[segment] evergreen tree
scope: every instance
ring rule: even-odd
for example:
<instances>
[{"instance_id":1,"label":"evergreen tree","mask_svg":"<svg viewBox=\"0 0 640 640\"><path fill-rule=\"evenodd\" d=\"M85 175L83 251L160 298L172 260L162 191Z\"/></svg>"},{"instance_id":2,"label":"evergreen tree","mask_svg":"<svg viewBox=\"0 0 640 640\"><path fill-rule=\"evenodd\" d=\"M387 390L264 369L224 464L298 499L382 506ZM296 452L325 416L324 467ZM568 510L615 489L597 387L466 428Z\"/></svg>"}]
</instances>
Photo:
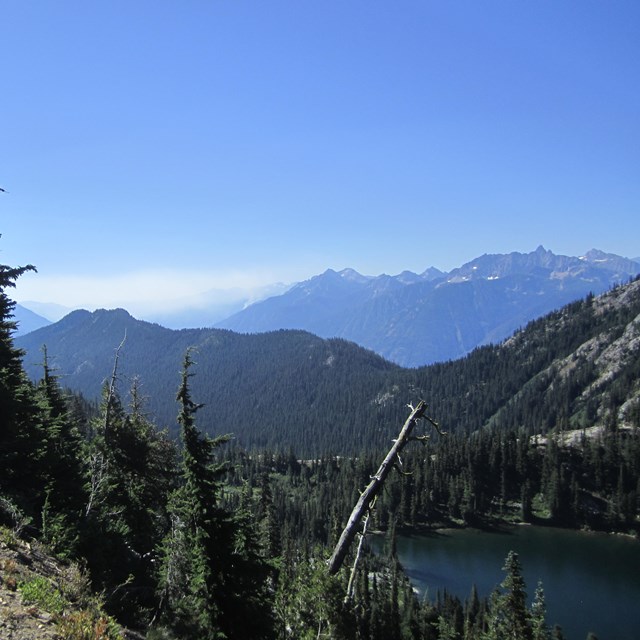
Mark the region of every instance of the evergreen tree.
<instances>
[{"instance_id":1,"label":"evergreen tree","mask_svg":"<svg viewBox=\"0 0 640 640\"><path fill-rule=\"evenodd\" d=\"M180 406L178 421L181 427L183 448L182 453L181 486L173 495L171 502L172 529L165 542L162 584L164 619L181 637L204 639L226 638L240 640L244 638L269 638L272 634L272 624L266 590L267 571L256 551L257 543L253 538L245 521L235 520L220 502L221 481L225 466L215 462L215 450L229 439L227 435L213 439L200 434L195 423L195 414L201 406L192 401L189 384L192 355L188 350L184 359L181 382L177 396Z\"/></svg>"},{"instance_id":2,"label":"evergreen tree","mask_svg":"<svg viewBox=\"0 0 640 640\"><path fill-rule=\"evenodd\" d=\"M267 558L275 558L280 556L282 550L281 537L281 528L274 503L270 480L267 473L262 473L260 480L260 499L258 507L258 512L259 526L261 537L261 543Z\"/></svg>"},{"instance_id":3,"label":"evergreen tree","mask_svg":"<svg viewBox=\"0 0 640 640\"><path fill-rule=\"evenodd\" d=\"M46 345L43 349L43 376L36 388L36 396L40 410L39 418L42 424L43 442L43 453L40 466L45 495L41 511L41 526L42 538L60 555L71 555L75 554L82 508L86 502L84 469L83 462L84 443L59 384L57 376L53 372L49 364Z\"/></svg>"},{"instance_id":4,"label":"evergreen tree","mask_svg":"<svg viewBox=\"0 0 640 640\"><path fill-rule=\"evenodd\" d=\"M546 622L546 607L543 587L541 582L539 582L535 594L534 600L531 607L531 616L532 640L549 640L550 635Z\"/></svg>"},{"instance_id":5,"label":"evergreen tree","mask_svg":"<svg viewBox=\"0 0 640 640\"><path fill-rule=\"evenodd\" d=\"M99 414L91 424L91 432L86 454L87 477L86 484L86 502L84 508L79 552L87 561L94 588L103 591L109 604L112 596L119 592L122 584L126 582L129 574L129 551L127 547L127 536L129 532L123 515L125 508L121 479L118 473L118 455L113 449L113 434L117 423L124 420L124 413L119 396L114 388L105 385Z\"/></svg>"},{"instance_id":6,"label":"evergreen tree","mask_svg":"<svg viewBox=\"0 0 640 640\"><path fill-rule=\"evenodd\" d=\"M530 622L530 615L526 605L526 586L523 578L518 554L511 550L507 556L503 569L507 574L500 586L500 589L493 593L491 604L491 611L488 632L485 636L487 640L501 640L505 638L523 640L532 640L532 632Z\"/></svg>"},{"instance_id":7,"label":"evergreen tree","mask_svg":"<svg viewBox=\"0 0 640 640\"><path fill-rule=\"evenodd\" d=\"M0 492L10 501L16 501L18 510L34 515L37 511L42 499L42 488L39 483L39 463L42 456L42 429L37 419L37 408L34 397L34 391L23 370L21 358L24 352L14 347L13 336L16 326L13 315L16 303L8 297L7 289L15 287L16 280L27 272L36 270L32 265L14 268L0 264Z\"/></svg>"},{"instance_id":8,"label":"evergreen tree","mask_svg":"<svg viewBox=\"0 0 640 640\"><path fill-rule=\"evenodd\" d=\"M155 553L170 526L167 508L168 495L176 486L177 465L174 444L143 415L138 383L135 379L131 392L132 400L130 413L123 406L117 387L117 357L110 383L105 384L99 415L92 421L90 438L87 448L87 498L81 530L80 551L87 561L94 587L104 592L108 611L129 625L144 625L156 608L157 574Z\"/></svg>"}]
</instances>

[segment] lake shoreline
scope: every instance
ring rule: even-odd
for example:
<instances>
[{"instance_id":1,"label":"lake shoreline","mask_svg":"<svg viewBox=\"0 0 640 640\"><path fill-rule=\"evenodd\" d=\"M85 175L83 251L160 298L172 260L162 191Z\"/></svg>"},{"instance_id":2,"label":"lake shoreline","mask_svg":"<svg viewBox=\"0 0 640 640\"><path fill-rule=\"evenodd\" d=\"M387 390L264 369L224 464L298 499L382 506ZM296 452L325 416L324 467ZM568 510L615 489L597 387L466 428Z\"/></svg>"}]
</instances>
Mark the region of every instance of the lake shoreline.
<instances>
[{"instance_id":1,"label":"lake shoreline","mask_svg":"<svg viewBox=\"0 0 640 640\"><path fill-rule=\"evenodd\" d=\"M637 530L628 532L584 527L573 527L565 524L555 523L543 518L536 518L532 521L517 520L508 518L491 517L484 519L480 519L472 523L456 520L440 520L433 523L420 523L413 525L403 524L396 527L398 533L404 535L414 533L418 534L441 533L446 531L475 530L486 532L497 532L512 527L539 527L547 529L561 530L618 536L640 541L640 536ZM386 533L382 530L375 533Z\"/></svg>"},{"instance_id":2,"label":"lake shoreline","mask_svg":"<svg viewBox=\"0 0 640 640\"><path fill-rule=\"evenodd\" d=\"M499 526L481 529L442 522L426 527L397 529L397 558L420 597L432 599L445 591L464 602L474 585L481 597L488 597L504 578L503 561L511 550L520 556L529 597L540 582L545 591L549 624L559 624L570 640L585 638L590 631L601 637L614 637L620 640L635 640L640 623L640 611L637 607L640 590L636 571L640 558L640 548L635 537L610 532L502 521ZM388 543L382 536L371 540L374 553L384 553Z\"/></svg>"}]
</instances>

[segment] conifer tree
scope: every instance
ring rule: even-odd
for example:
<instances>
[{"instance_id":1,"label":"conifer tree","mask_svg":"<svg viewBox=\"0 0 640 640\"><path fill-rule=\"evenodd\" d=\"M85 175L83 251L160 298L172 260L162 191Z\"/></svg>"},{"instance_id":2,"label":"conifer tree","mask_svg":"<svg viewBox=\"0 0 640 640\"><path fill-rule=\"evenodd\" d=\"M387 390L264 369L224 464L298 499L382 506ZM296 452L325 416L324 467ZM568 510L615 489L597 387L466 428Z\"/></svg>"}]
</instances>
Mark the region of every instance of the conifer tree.
<instances>
[{"instance_id":1,"label":"conifer tree","mask_svg":"<svg viewBox=\"0 0 640 640\"><path fill-rule=\"evenodd\" d=\"M519 638L523 640L530 637L529 614L526 604L526 587L518 554L511 550L507 556L503 569L507 574L501 586L505 592L502 601L505 628L509 637Z\"/></svg>"},{"instance_id":2,"label":"conifer tree","mask_svg":"<svg viewBox=\"0 0 640 640\"><path fill-rule=\"evenodd\" d=\"M50 366L46 346L43 346L43 376L36 388L36 396L40 410L39 418L42 426L43 442L43 454L40 466L45 495L41 510L41 531L43 539L60 555L74 555L82 507L86 500L83 461L84 443L72 416L56 376Z\"/></svg>"},{"instance_id":3,"label":"conifer tree","mask_svg":"<svg viewBox=\"0 0 640 640\"><path fill-rule=\"evenodd\" d=\"M81 551L88 563L94 586L105 593L107 610L128 624L141 624L156 607L156 582L155 553L169 527L167 508L168 493L175 487L176 463L174 448L164 433L158 433L142 412L137 380L133 383L131 413L123 406L117 386L117 355L111 380L104 386L100 413L92 422L92 432L88 448L87 463L88 470L87 497L82 526Z\"/></svg>"},{"instance_id":4,"label":"conifer tree","mask_svg":"<svg viewBox=\"0 0 640 640\"><path fill-rule=\"evenodd\" d=\"M18 510L33 514L38 509L33 499L36 492L41 498L41 488L38 484L38 465L42 453L41 444L42 434L37 418L37 409L34 398L33 386L29 383L22 366L22 352L13 345L13 333L17 326L13 318L15 303L7 294L7 289L15 287L16 280L24 274L35 269L32 265L14 268L0 264L0 492L8 501L17 503Z\"/></svg>"},{"instance_id":5,"label":"conifer tree","mask_svg":"<svg viewBox=\"0 0 640 640\"><path fill-rule=\"evenodd\" d=\"M266 599L266 573L264 564L257 553L258 544L242 515L235 520L221 503L220 496L222 475L225 467L214 460L216 449L229 440L228 436L210 438L201 434L196 427L195 414L202 407L192 400L189 386L190 368L194 364L188 350L184 358L181 382L177 397L180 407L178 418L181 429L183 448L182 452L181 485L171 499L172 530L165 542L162 578L163 619L182 637L206 640L220 638L237 639L250 638L269 638L272 634L271 608Z\"/></svg>"},{"instance_id":6,"label":"conifer tree","mask_svg":"<svg viewBox=\"0 0 640 640\"><path fill-rule=\"evenodd\" d=\"M549 640L550 635L546 622L546 608L544 592L541 582L539 582L535 593L534 600L531 607L532 640Z\"/></svg>"},{"instance_id":7,"label":"conifer tree","mask_svg":"<svg viewBox=\"0 0 640 640\"><path fill-rule=\"evenodd\" d=\"M500 640L504 638L516 638L520 640L532 640L532 634L530 622L530 614L526 606L526 588L518 555L515 551L509 551L503 569L506 573L506 577L501 584L499 589L492 595L490 616L488 630L485 636L485 640Z\"/></svg>"}]
</instances>

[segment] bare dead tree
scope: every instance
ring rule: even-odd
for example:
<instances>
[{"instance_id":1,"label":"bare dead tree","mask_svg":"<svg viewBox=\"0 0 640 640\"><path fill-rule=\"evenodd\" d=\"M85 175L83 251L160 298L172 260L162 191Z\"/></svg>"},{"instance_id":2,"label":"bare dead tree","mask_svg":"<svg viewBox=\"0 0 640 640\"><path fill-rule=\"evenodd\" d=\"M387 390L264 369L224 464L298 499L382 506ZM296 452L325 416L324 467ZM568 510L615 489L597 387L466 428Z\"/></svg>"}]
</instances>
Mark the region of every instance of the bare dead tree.
<instances>
[{"instance_id":1,"label":"bare dead tree","mask_svg":"<svg viewBox=\"0 0 640 640\"><path fill-rule=\"evenodd\" d=\"M103 501L100 497L102 494L102 490L107 480L107 462L102 452L96 452L91 454L88 462L89 468L89 494L85 510L85 517L88 517L92 512L95 505Z\"/></svg>"},{"instance_id":2,"label":"bare dead tree","mask_svg":"<svg viewBox=\"0 0 640 640\"><path fill-rule=\"evenodd\" d=\"M100 498L101 495L108 479L108 460L102 447L91 453L88 463L90 475L89 486L89 494L85 510L85 516L88 517L94 509L95 505L104 500L104 496ZM114 364L108 388L103 422L102 427L102 434L106 440L111 426L111 411L112 405L116 392L116 388L118 372L118 364L120 352L126 341L126 330L120 345L115 349Z\"/></svg>"},{"instance_id":3,"label":"bare dead tree","mask_svg":"<svg viewBox=\"0 0 640 640\"><path fill-rule=\"evenodd\" d=\"M360 537L356 553L350 574L349 580L348 582L346 595L344 599L344 603L347 604L352 597L355 579L360 558L364 541L367 531L370 518L376 499L374 498L373 502L368 509L363 520L362 530L359 534Z\"/></svg>"},{"instance_id":4,"label":"bare dead tree","mask_svg":"<svg viewBox=\"0 0 640 640\"><path fill-rule=\"evenodd\" d=\"M120 344L115 351L114 364L109 384L106 402L103 429L104 436L106 437L110 428L111 408L116 389L118 364L120 352L126 341L127 335L125 330L124 336Z\"/></svg>"},{"instance_id":5,"label":"bare dead tree","mask_svg":"<svg viewBox=\"0 0 640 640\"><path fill-rule=\"evenodd\" d=\"M328 563L329 574L336 574L342 565L349 548L358 531L360 522L365 514L367 514L367 523L369 512L389 473L394 467L401 471L402 462L399 454L410 440L425 441L429 435L412 437L411 434L418 420L422 418L429 422L442 434L438 424L432 419L426 415L427 404L422 399L415 408L410 404L411 413L404 424L396 440L368 485L360 496L352 512ZM354 566L354 572L359 556L359 551Z\"/></svg>"}]
</instances>

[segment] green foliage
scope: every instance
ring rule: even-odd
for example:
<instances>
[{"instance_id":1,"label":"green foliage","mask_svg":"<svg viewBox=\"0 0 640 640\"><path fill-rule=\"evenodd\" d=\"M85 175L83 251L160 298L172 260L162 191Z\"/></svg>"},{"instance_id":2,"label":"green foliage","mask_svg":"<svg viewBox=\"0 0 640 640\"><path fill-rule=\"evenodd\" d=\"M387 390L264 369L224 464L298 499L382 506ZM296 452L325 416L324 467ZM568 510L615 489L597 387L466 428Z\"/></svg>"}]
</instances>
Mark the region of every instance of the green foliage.
<instances>
[{"instance_id":1,"label":"green foliage","mask_svg":"<svg viewBox=\"0 0 640 640\"><path fill-rule=\"evenodd\" d=\"M80 524L81 538L79 549L88 562L95 588L105 592L107 609L123 620L131 623L150 618L155 606L155 552L168 527L167 499L174 487L177 470L174 445L143 416L138 396L137 382L132 389L132 405L129 412L123 407L116 384L105 386L100 412L93 422L93 435L87 448L86 502L83 508L84 516Z\"/></svg>"},{"instance_id":2,"label":"green foliage","mask_svg":"<svg viewBox=\"0 0 640 640\"><path fill-rule=\"evenodd\" d=\"M68 605L58 588L48 579L42 576L38 576L18 585L24 602L28 604L34 604L51 613L61 614Z\"/></svg>"},{"instance_id":3,"label":"green foliage","mask_svg":"<svg viewBox=\"0 0 640 640\"><path fill-rule=\"evenodd\" d=\"M1 494L0 495L0 519L11 526L15 535L20 535L25 527L29 525L32 521L31 517L26 515L14 501L10 498ZM0 527L2 530L6 530L5 527Z\"/></svg>"},{"instance_id":4,"label":"green foliage","mask_svg":"<svg viewBox=\"0 0 640 640\"><path fill-rule=\"evenodd\" d=\"M15 546L17 539L16 533L12 530L7 527L0 525L0 543L12 549Z\"/></svg>"},{"instance_id":5,"label":"green foliage","mask_svg":"<svg viewBox=\"0 0 640 640\"><path fill-rule=\"evenodd\" d=\"M532 640L548 640L550 636L546 621L546 605L543 587L541 582L539 582L536 589L534 600L531 606L531 618Z\"/></svg>"},{"instance_id":6,"label":"green foliage","mask_svg":"<svg viewBox=\"0 0 640 640\"><path fill-rule=\"evenodd\" d=\"M241 512L234 516L220 504L219 497L222 475L226 467L215 462L215 452L228 439L222 436L213 440L197 431L194 415L201 406L193 402L189 386L191 361L191 352L187 351L184 360L181 384L178 393L180 408L178 421L182 428L182 457L181 484L173 494L170 507L172 526L163 547L162 596L164 604L163 621L181 636L197 638L271 638L271 615L267 589L268 567L259 554L258 545L246 514Z\"/></svg>"},{"instance_id":7,"label":"green foliage","mask_svg":"<svg viewBox=\"0 0 640 640\"><path fill-rule=\"evenodd\" d=\"M305 561L299 561L287 567L281 574L276 596L278 623L278 637L290 637L305 640L313 640L318 637L339 639L353 637L348 634L351 629L349 617L344 604L344 585L336 578L329 575L319 556Z\"/></svg>"},{"instance_id":8,"label":"green foliage","mask_svg":"<svg viewBox=\"0 0 640 640\"><path fill-rule=\"evenodd\" d=\"M41 456L42 429L37 417L37 408L33 394L33 388L23 371L21 359L23 352L14 346L12 334L17 326L12 319L15 304L6 293L7 288L14 287L17 279L27 271L34 270L32 266L13 268L0 264L0 414L2 422L0 432L0 489L5 495L17 498L21 510L31 517L36 510L33 503L37 501L42 492L39 474L39 463Z\"/></svg>"},{"instance_id":9,"label":"green foliage","mask_svg":"<svg viewBox=\"0 0 640 640\"><path fill-rule=\"evenodd\" d=\"M39 410L38 418L43 436L39 466L39 472L44 489L44 494L34 506L39 509L38 522L42 535L42 539L57 553L62 556L73 556L78 539L76 532L79 524L80 513L86 498L84 491L84 443L76 423L71 414L65 397L59 385L58 379L49 366L47 351L43 346L43 379L37 384L34 395Z\"/></svg>"},{"instance_id":10,"label":"green foliage","mask_svg":"<svg viewBox=\"0 0 640 640\"><path fill-rule=\"evenodd\" d=\"M77 527L70 523L65 513L52 510L48 493L41 513L41 534L42 540L59 558L67 558L72 556L78 542Z\"/></svg>"},{"instance_id":11,"label":"green foliage","mask_svg":"<svg viewBox=\"0 0 640 640\"><path fill-rule=\"evenodd\" d=\"M526 604L526 587L519 558L517 553L510 551L507 556L503 569L507 574L501 585L502 594L498 596L495 605L499 610L499 614L493 618L498 620L499 635L517 638L524 640L531 637L529 614Z\"/></svg>"}]
</instances>

